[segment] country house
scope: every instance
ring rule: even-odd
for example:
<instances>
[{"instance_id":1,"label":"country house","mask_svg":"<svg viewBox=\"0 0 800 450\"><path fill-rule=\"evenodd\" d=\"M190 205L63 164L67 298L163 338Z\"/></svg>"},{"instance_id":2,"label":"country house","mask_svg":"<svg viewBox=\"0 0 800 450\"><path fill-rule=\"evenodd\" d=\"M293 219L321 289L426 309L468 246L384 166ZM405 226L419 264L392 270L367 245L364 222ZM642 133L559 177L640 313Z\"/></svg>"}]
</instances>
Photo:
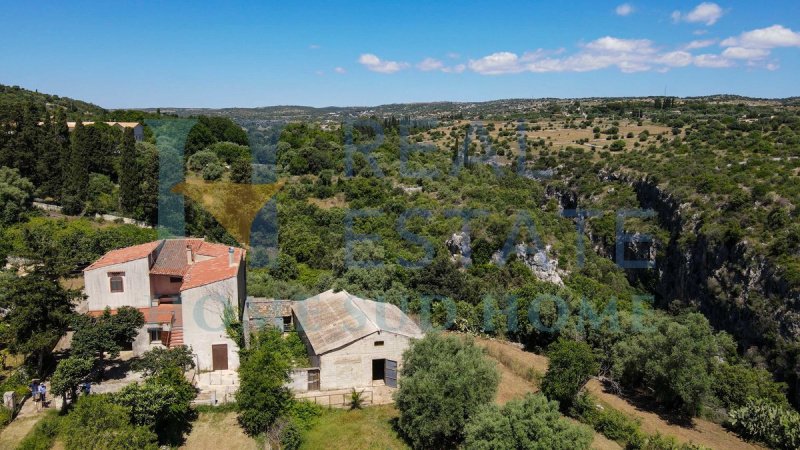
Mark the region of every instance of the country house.
<instances>
[{"instance_id":1,"label":"country house","mask_svg":"<svg viewBox=\"0 0 800 450\"><path fill-rule=\"evenodd\" d=\"M88 297L89 314L100 315L107 307L114 311L123 306L135 307L144 314L146 323L133 343L134 354L139 355L154 347L173 347L183 345L191 347L199 370L236 370L239 364L238 347L227 335L222 320L223 311L230 307L237 315L246 297L244 249L209 242L195 238L180 239L167 239L110 251L89 266L84 270L85 290Z\"/></svg>"}]
</instances>

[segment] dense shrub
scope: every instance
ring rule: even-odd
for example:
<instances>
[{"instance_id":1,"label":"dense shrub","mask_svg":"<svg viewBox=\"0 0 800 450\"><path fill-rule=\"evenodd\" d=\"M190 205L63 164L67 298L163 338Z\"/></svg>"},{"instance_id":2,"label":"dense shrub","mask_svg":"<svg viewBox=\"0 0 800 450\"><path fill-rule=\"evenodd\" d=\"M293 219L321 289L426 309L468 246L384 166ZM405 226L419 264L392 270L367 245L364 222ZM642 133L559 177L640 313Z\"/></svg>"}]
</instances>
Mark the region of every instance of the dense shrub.
<instances>
[{"instance_id":1,"label":"dense shrub","mask_svg":"<svg viewBox=\"0 0 800 450\"><path fill-rule=\"evenodd\" d=\"M135 426L130 423L130 417L128 409L112 402L111 397L106 395L81 396L73 410L61 420L61 429L60 434L63 438L66 450L103 449L135 450L142 449L157 450L157 436L145 426Z\"/></svg>"},{"instance_id":2,"label":"dense shrub","mask_svg":"<svg viewBox=\"0 0 800 450\"><path fill-rule=\"evenodd\" d=\"M192 369L195 365L190 348L183 346L178 347L166 348L156 347L146 352L139 358L133 361L132 365L132 369L143 372L147 376L159 373L171 367L177 367L184 371Z\"/></svg>"},{"instance_id":3,"label":"dense shrub","mask_svg":"<svg viewBox=\"0 0 800 450\"><path fill-rule=\"evenodd\" d=\"M557 402L548 400L540 394L529 394L523 399L510 401L502 407L491 405L485 407L469 419L465 428L465 449L470 450L516 449L523 450L567 449L572 450L588 449L592 441L592 431L585 426L573 424L559 414Z\"/></svg>"},{"instance_id":4,"label":"dense shrub","mask_svg":"<svg viewBox=\"0 0 800 450\"><path fill-rule=\"evenodd\" d=\"M430 332L424 339L413 342L403 356L404 366L401 373L399 390L395 394L396 405L400 413L398 427L414 448L438 449L455 447L463 440L465 424L478 409L493 400L499 380L499 374L493 364L484 357L483 351L470 341L466 341L454 336L445 336Z\"/></svg>"},{"instance_id":5,"label":"dense shrub","mask_svg":"<svg viewBox=\"0 0 800 450\"><path fill-rule=\"evenodd\" d=\"M596 358L590 346L584 342L572 341L562 339L550 345L548 353L550 359L549 366L542 383L542 393L552 400L558 401L563 411L568 410L579 391L590 377L596 374L599 368Z\"/></svg>"},{"instance_id":6,"label":"dense shrub","mask_svg":"<svg viewBox=\"0 0 800 450\"><path fill-rule=\"evenodd\" d=\"M240 386L236 396L239 413L238 421L248 434L257 435L268 431L277 419L288 412L293 402L293 396L285 384L290 380L289 373L292 366L292 354L281 332L273 327L267 327L252 336L250 348L240 350L241 361L239 370Z\"/></svg>"},{"instance_id":7,"label":"dense shrub","mask_svg":"<svg viewBox=\"0 0 800 450\"><path fill-rule=\"evenodd\" d=\"M800 414L787 407L776 405L764 400L749 400L746 405L730 412L730 426L743 436L761 441L776 449L794 450L800 448Z\"/></svg>"}]
</instances>

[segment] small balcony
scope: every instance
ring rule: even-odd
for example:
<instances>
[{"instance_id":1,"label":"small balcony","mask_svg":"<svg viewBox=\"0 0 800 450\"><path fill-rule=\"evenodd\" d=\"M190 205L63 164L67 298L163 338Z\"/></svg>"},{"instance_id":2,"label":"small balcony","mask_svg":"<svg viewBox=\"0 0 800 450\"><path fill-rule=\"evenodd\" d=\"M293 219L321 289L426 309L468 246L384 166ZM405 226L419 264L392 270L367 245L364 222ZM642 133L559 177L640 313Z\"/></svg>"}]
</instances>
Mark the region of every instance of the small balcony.
<instances>
[{"instance_id":1,"label":"small balcony","mask_svg":"<svg viewBox=\"0 0 800 450\"><path fill-rule=\"evenodd\" d=\"M181 304L181 298L180 294L158 294L151 297L151 306L156 307L160 305L169 304Z\"/></svg>"}]
</instances>

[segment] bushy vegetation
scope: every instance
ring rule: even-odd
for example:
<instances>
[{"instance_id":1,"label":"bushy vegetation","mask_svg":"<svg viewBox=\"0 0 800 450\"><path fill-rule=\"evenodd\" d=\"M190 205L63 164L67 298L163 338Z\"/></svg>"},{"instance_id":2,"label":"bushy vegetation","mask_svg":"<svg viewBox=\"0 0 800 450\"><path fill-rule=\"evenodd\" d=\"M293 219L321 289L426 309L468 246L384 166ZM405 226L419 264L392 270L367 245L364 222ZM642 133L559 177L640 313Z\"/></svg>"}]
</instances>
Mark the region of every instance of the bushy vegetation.
<instances>
[{"instance_id":1,"label":"bushy vegetation","mask_svg":"<svg viewBox=\"0 0 800 450\"><path fill-rule=\"evenodd\" d=\"M290 380L289 373L292 366L292 354L279 329L267 327L252 336L250 348L240 350L240 366L239 370L240 386L236 394L239 423L248 434L255 436L267 433L278 420L286 415L292 406L293 396L285 384Z\"/></svg>"},{"instance_id":2,"label":"bushy vegetation","mask_svg":"<svg viewBox=\"0 0 800 450\"><path fill-rule=\"evenodd\" d=\"M542 393L550 399L557 401L562 410L567 411L572 405L577 394L589 378L597 373L599 366L590 346L584 342L560 340L550 345L548 350L549 366L541 385Z\"/></svg>"},{"instance_id":3,"label":"bushy vegetation","mask_svg":"<svg viewBox=\"0 0 800 450\"><path fill-rule=\"evenodd\" d=\"M472 343L453 336L444 336L433 333L420 340L413 342L403 356L404 364L400 376L400 386L395 395L396 406L400 413L397 425L413 448L451 448L460 444L464 440L465 426L479 409L493 400L499 380L499 374L493 364L483 357L483 351Z\"/></svg>"},{"instance_id":4,"label":"bushy vegetation","mask_svg":"<svg viewBox=\"0 0 800 450\"><path fill-rule=\"evenodd\" d=\"M529 394L522 399L511 401L501 407L490 405L485 407L471 417L465 428L465 437L464 448L470 450L515 449L523 450L534 449L588 449L592 440L592 432L587 427L573 424L559 414L557 401L549 401L544 396Z\"/></svg>"},{"instance_id":5,"label":"bushy vegetation","mask_svg":"<svg viewBox=\"0 0 800 450\"><path fill-rule=\"evenodd\" d=\"M773 448L786 450L800 448L800 414L784 406L774 404L762 399L751 399L743 406L730 412L730 426L744 436L763 442Z\"/></svg>"}]
</instances>

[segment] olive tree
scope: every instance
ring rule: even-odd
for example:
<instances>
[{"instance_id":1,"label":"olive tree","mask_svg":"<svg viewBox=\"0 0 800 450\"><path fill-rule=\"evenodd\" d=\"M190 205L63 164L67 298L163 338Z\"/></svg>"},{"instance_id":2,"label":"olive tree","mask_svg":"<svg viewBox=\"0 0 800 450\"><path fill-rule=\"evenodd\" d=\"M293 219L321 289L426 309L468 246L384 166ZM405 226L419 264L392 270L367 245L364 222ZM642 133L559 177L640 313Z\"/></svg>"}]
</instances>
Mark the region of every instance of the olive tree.
<instances>
[{"instance_id":1,"label":"olive tree","mask_svg":"<svg viewBox=\"0 0 800 450\"><path fill-rule=\"evenodd\" d=\"M499 375L494 364L485 358L482 349L476 347L472 341L453 336L444 336L437 333L430 333L423 339L413 342L403 356L404 366L401 371L399 390L395 394L396 405L400 413L398 427L414 448L454 448L463 441L465 424L477 410L493 400L499 381Z\"/></svg>"}]
</instances>

